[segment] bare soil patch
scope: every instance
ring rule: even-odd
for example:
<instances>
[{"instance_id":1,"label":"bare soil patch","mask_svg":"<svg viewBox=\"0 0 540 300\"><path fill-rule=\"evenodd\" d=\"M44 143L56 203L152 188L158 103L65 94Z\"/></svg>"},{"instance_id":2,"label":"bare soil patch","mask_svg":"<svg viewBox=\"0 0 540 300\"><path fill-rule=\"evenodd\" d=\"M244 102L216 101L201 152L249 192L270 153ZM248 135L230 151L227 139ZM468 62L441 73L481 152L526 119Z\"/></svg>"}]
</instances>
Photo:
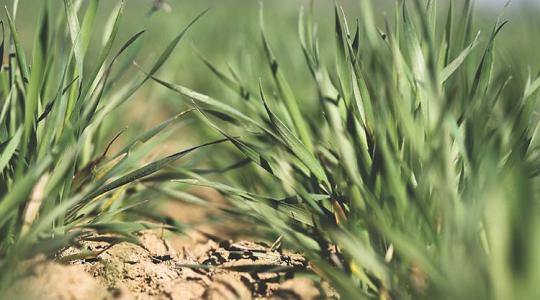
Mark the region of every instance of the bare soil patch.
<instances>
[{"instance_id":1,"label":"bare soil patch","mask_svg":"<svg viewBox=\"0 0 540 300\"><path fill-rule=\"evenodd\" d=\"M178 235L159 230L151 230L143 232L139 235L140 245L124 242L112 245L104 242L81 242L78 248L71 247L59 254L56 260L40 259L40 263L29 269L26 276L11 289L7 299L82 300L88 299L153 300L214 299L334 299L338 297L325 283L313 279L308 274L311 270L309 263L302 255L274 248L267 244L243 240L235 241L231 239L218 240L212 236L235 238L224 223L223 226L208 226L203 230L211 234L203 234L198 230L194 230L184 235ZM183 221L194 221L203 219L216 211L206 211L183 205L174 204L166 208L169 214ZM96 254L73 259L82 252ZM59 262L69 258L69 262Z\"/></svg>"}]
</instances>

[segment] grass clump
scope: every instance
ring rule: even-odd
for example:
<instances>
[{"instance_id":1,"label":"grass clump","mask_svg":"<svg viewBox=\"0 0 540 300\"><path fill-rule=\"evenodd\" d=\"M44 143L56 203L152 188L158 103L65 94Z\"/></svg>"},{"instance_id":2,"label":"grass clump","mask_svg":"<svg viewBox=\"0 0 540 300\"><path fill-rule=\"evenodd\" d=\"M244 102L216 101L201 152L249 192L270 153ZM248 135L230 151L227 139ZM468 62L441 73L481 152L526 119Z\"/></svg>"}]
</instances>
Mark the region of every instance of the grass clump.
<instances>
[{"instance_id":1,"label":"grass clump","mask_svg":"<svg viewBox=\"0 0 540 300\"><path fill-rule=\"evenodd\" d=\"M236 149L224 148L237 160L217 162L220 167L215 182L194 172L187 172L192 178L177 181L214 187L235 201L238 206L230 213L251 218L265 231L303 252L315 266L315 272L330 281L344 299L378 298L383 299L533 299L539 296L535 285L540 277L538 188L538 119L536 111L540 78L530 76L526 86L507 88L512 85L511 72L497 65L496 37L506 24L500 18L487 33L476 34L472 1L465 1L458 9L453 1L443 16L436 10L437 1L397 1L394 15L378 24L369 1L361 1L361 13L352 27L339 6L335 7L335 60L322 62L319 45L317 28L310 13L301 13L299 20L300 45L312 78L310 83L317 96L315 101L295 98L295 87L290 85L261 25L262 45L271 75L270 82L230 75L206 61L213 73L245 103L238 107L155 77L157 82L187 98L200 113L201 119L233 144ZM303 110L305 105L315 105L316 109ZM245 171L230 172L241 165Z\"/></svg>"},{"instance_id":2,"label":"grass clump","mask_svg":"<svg viewBox=\"0 0 540 300\"><path fill-rule=\"evenodd\" d=\"M134 221L143 219L137 209L147 201L148 192L145 185L139 184L138 180L159 171L197 148L191 148L145 165L141 164L142 159L172 132L171 128L184 114L179 114L149 130L127 138L124 147L113 145L124 130L116 127L107 127L106 122L118 107L136 93L150 76L123 76L130 70L131 62L140 52L144 29L119 45L117 39L125 5L121 0L108 18L104 31L100 33L101 42L95 43L93 39L100 0L82 1L65 0L61 3L40 1L41 8L35 31L35 39L29 56L19 38L15 23L18 1L14 1L13 9L5 12L10 36L4 35L0 47L0 57L8 57L0 72L0 246L1 291L13 277L13 269L20 261L41 252L48 255L71 244L75 239L87 238L98 239L103 234L107 234L106 240L110 242L128 241L138 242L132 233L156 226L151 223ZM152 75L161 68L197 17L179 33L160 54L150 68ZM171 220L158 219L168 228L181 231L181 225ZM98 57L89 59L90 48ZM155 9L152 9L144 22L148 22ZM148 221L152 219L148 214L144 219ZM120 149L113 154L112 148Z\"/></svg>"}]
</instances>

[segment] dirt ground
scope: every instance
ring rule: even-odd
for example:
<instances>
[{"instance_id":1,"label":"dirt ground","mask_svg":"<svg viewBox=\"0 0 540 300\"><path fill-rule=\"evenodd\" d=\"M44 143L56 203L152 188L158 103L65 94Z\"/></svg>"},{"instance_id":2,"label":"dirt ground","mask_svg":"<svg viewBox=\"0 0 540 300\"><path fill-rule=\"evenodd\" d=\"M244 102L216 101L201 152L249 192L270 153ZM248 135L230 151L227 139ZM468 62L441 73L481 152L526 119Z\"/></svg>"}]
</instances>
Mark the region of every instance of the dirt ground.
<instances>
[{"instance_id":1,"label":"dirt ground","mask_svg":"<svg viewBox=\"0 0 540 300\"><path fill-rule=\"evenodd\" d=\"M184 235L176 235L158 230L142 232L139 237L141 245L122 243L112 245L102 242L81 242L83 250L96 254L62 263L59 262L80 253L82 249L70 248L60 253L56 261L44 260L28 271L29 275L13 286L6 299L81 300L92 299L118 299L122 300L141 299L160 300L205 299L336 299L337 295L331 290L325 282L320 282L307 274L311 270L308 262L302 255L274 248L266 244L243 240L215 240L195 230ZM184 205L172 204L165 210L170 214L186 222L204 217L213 212L207 212ZM227 235L224 231L226 227L205 227L222 237Z\"/></svg>"}]
</instances>

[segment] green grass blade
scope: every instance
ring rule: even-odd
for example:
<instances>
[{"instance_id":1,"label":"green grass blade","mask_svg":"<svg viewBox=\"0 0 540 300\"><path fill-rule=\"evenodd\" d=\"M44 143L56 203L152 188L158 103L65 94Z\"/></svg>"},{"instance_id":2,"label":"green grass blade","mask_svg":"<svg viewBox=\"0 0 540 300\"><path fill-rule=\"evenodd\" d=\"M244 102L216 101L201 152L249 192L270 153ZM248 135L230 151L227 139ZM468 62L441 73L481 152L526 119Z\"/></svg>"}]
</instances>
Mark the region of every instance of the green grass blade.
<instances>
[{"instance_id":1,"label":"green grass blade","mask_svg":"<svg viewBox=\"0 0 540 300\"><path fill-rule=\"evenodd\" d=\"M263 11L261 3L260 20L260 25L261 35L265 52L268 65L271 69L274 80L279 92L280 96L284 102L294 124L294 131L298 133L300 139L305 145L310 152L313 152L313 144L307 123L302 115L298 106L298 102L292 90L284 76L279 65L267 40L264 28Z\"/></svg>"},{"instance_id":2,"label":"green grass blade","mask_svg":"<svg viewBox=\"0 0 540 300\"><path fill-rule=\"evenodd\" d=\"M21 126L16 132L14 136L10 138L9 142L6 145L2 151L0 155L0 174L3 173L5 167L6 167L13 156L18 147L22 137L23 129Z\"/></svg>"}]
</instances>

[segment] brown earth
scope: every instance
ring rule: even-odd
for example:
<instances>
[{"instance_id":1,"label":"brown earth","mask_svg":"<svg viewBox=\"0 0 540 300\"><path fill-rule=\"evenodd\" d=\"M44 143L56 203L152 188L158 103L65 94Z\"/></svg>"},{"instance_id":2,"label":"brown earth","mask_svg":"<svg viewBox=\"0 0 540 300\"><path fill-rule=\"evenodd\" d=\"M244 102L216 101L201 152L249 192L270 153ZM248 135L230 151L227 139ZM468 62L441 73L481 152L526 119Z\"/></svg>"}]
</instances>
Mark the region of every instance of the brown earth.
<instances>
[{"instance_id":1,"label":"brown earth","mask_svg":"<svg viewBox=\"0 0 540 300\"><path fill-rule=\"evenodd\" d=\"M313 276L307 276L311 271L308 261L301 255L274 248L266 244L248 241L218 240L212 236L236 238L224 223L219 226L205 227L204 231L211 234L203 234L198 230L194 230L182 236L157 230L143 232L137 237L142 244L138 245L125 242L113 245L102 242L81 242L78 248L70 248L60 253L56 261L42 259L26 273L30 274L13 286L6 299L76 300L97 299L143 300L220 299L337 299L337 295L330 289L326 283L315 280ZM186 222L203 219L216 212L182 204L174 203L165 208L168 214ZM92 253L74 260L81 253ZM64 260L64 264L57 262Z\"/></svg>"},{"instance_id":2,"label":"brown earth","mask_svg":"<svg viewBox=\"0 0 540 300\"><path fill-rule=\"evenodd\" d=\"M198 234L191 234L186 237L175 236L164 239L157 232L147 231L139 235L140 245L121 243L111 246L103 242L82 242L87 251L92 251L100 254L94 257L76 260L66 264L44 260L31 269L30 275L22 280L9 295L8 299L80 300L87 299L150 299L154 300L177 299L325 299L334 296L325 284L303 277L294 277L293 271L309 271L309 264L301 255L273 249L264 244L245 241L238 242L224 241L218 243ZM79 253L78 249L70 248L60 255L60 258Z\"/></svg>"}]
</instances>

